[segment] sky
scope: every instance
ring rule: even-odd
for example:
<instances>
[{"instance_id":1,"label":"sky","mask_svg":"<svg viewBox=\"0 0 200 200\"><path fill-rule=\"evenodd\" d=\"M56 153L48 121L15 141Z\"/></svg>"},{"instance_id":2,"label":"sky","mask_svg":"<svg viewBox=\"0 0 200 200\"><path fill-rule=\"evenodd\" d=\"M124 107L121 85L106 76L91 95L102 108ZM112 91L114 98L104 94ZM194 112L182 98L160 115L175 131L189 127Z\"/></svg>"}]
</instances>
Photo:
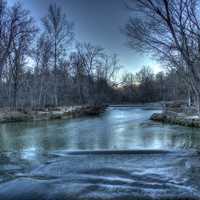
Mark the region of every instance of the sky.
<instances>
[{"instance_id":1,"label":"sky","mask_svg":"<svg viewBox=\"0 0 200 200\"><path fill-rule=\"evenodd\" d=\"M41 19L41 18L45 16L47 12L50 3L56 3L61 6L61 7L66 14L69 20L75 23L75 37L77 41L82 42L89 42L94 45L99 45L106 49L107 52L111 54L117 54L120 60L120 62L124 67L123 71L132 72L138 72L145 64L153 68L154 72L158 72L162 69L159 64L152 57L148 55L142 55L132 49L130 49L126 43L127 42L126 37L120 30L124 27L129 17L129 12L125 6L124 0L56 0L19 0L23 5L26 9L30 10L31 14L39 24ZM17 0L7 0L8 4L11 5Z\"/></svg>"}]
</instances>

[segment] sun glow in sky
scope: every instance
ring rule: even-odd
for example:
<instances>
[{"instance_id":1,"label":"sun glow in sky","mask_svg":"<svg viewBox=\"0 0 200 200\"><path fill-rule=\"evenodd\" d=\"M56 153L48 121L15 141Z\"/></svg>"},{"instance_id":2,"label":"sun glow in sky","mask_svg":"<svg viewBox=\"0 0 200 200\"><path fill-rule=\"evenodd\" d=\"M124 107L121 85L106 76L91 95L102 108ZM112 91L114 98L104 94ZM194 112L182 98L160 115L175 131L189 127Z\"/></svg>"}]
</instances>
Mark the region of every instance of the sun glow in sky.
<instances>
[{"instance_id":1,"label":"sun glow in sky","mask_svg":"<svg viewBox=\"0 0 200 200\"><path fill-rule=\"evenodd\" d=\"M124 0L56 0L20 0L24 7L31 11L32 16L39 22L42 17L45 16L48 8L48 5L55 2L61 6L63 10L67 15L69 19L75 23L75 28L76 40L82 42L89 42L95 45L99 45L106 49L107 53L116 54L119 56L120 62L124 68L125 71L136 72L141 69L142 66L147 65L151 67L156 73L162 70L159 63L154 60L148 55L142 55L133 50L128 48L126 44L126 38L124 34L120 31L126 23L129 17L129 12L126 8L124 4ZM12 5L16 0L7 0L8 4Z\"/></svg>"}]
</instances>

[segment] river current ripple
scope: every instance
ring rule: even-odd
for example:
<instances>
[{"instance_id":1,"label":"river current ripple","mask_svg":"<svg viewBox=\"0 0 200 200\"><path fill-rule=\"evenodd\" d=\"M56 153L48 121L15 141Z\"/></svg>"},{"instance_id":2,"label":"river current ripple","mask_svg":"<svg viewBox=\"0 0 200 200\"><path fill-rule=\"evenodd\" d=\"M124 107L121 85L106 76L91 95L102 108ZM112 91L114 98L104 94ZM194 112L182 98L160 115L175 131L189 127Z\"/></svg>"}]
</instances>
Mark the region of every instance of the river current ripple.
<instances>
[{"instance_id":1,"label":"river current ripple","mask_svg":"<svg viewBox=\"0 0 200 200\"><path fill-rule=\"evenodd\" d=\"M106 199L113 200L118 199L122 200L137 199L200 199L200 159L198 152L172 152L140 151L135 152L131 151L128 153L118 151L117 153L112 151L92 153L88 152L72 152L56 151L45 155L41 155L41 163L28 162L25 160L20 160L17 155L6 154L1 159L0 176L1 180L0 189L0 199L5 199L36 200L40 199L55 200L53 199L80 200Z\"/></svg>"}]
</instances>

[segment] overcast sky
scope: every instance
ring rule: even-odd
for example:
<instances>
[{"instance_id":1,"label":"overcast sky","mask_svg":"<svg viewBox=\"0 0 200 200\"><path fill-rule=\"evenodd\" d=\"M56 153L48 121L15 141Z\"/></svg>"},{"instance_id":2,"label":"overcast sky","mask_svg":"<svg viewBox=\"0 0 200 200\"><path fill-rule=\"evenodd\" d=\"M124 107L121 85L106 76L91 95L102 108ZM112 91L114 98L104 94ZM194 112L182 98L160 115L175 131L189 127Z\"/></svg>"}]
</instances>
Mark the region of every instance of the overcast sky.
<instances>
[{"instance_id":1,"label":"overcast sky","mask_svg":"<svg viewBox=\"0 0 200 200\"><path fill-rule=\"evenodd\" d=\"M114 53L118 55L120 59L120 63L125 67L125 71L137 72L143 65L148 65L152 67L156 73L160 70L159 64L147 55L141 55L133 50L129 49L126 45L126 37L120 32L120 28L124 26L127 21L129 14L127 10L124 5L124 0L56 0L20 0L24 6L26 8L31 11L31 13L35 19L39 22L42 17L46 15L49 4L55 2L61 6L69 19L75 23L75 28L76 40L83 42L90 42L95 45L99 45L103 47L110 53ZM11 6L16 0L7 0Z\"/></svg>"}]
</instances>

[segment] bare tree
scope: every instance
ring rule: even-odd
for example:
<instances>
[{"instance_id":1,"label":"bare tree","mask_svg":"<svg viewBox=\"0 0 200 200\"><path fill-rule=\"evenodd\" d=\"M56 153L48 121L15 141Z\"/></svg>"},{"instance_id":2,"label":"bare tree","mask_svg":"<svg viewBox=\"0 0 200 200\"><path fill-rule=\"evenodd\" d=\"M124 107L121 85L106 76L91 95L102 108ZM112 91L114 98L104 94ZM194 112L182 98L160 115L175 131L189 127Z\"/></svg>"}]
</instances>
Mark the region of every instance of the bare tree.
<instances>
[{"instance_id":1,"label":"bare tree","mask_svg":"<svg viewBox=\"0 0 200 200\"><path fill-rule=\"evenodd\" d=\"M23 72L23 68L30 54L30 50L31 45L30 45L37 30L35 27L33 20L29 15L28 11L24 10L21 5L20 3L16 3L12 8L10 11L12 16L15 16L15 23L13 31L16 37L14 37L11 44L12 46L12 50L10 50L9 58L9 62L11 69L12 78L13 86L13 108L17 108L17 97L19 88L20 78L21 77Z\"/></svg>"},{"instance_id":2,"label":"bare tree","mask_svg":"<svg viewBox=\"0 0 200 200\"><path fill-rule=\"evenodd\" d=\"M35 106L43 107L47 105L47 104L51 104L50 101L51 97L49 88L51 88L51 81L53 81L51 73L50 64L51 64L52 48L51 43L49 39L46 34L42 33L37 42L37 44L34 53L34 58L36 66L35 65L34 74L34 86L35 86L34 90L35 98L36 98L34 102ZM53 98L52 101L53 103Z\"/></svg>"},{"instance_id":3,"label":"bare tree","mask_svg":"<svg viewBox=\"0 0 200 200\"><path fill-rule=\"evenodd\" d=\"M52 42L53 50L53 57L54 77L54 105L57 106L58 104L58 80L57 76L58 70L58 64L60 60L64 55L65 57L66 50L70 43L72 42L74 34L73 31L73 23L69 22L66 17L66 15L62 12L61 8L55 4L49 6L48 15L43 19L43 23L47 33L49 37Z\"/></svg>"},{"instance_id":4,"label":"bare tree","mask_svg":"<svg viewBox=\"0 0 200 200\"><path fill-rule=\"evenodd\" d=\"M11 19L8 13L9 12L6 3L6 1L2 0L0 0L0 80L2 77L3 69L5 64L8 57L11 46L11 44L13 37L13 32L12 34L14 20L11 16Z\"/></svg>"},{"instance_id":5,"label":"bare tree","mask_svg":"<svg viewBox=\"0 0 200 200\"><path fill-rule=\"evenodd\" d=\"M110 88L114 87L116 78L118 73L122 66L119 63L118 57L115 54L111 56L106 54L104 54L103 57L99 63L100 64L96 66L96 76L95 74L97 84L96 89L96 96L95 100L97 103L108 102L110 99L110 95L112 94L111 90L113 90Z\"/></svg>"},{"instance_id":6,"label":"bare tree","mask_svg":"<svg viewBox=\"0 0 200 200\"><path fill-rule=\"evenodd\" d=\"M73 52L71 55L71 65L73 69L74 84L76 85L76 89L78 93L79 101L79 103L84 104L86 103L86 86L87 88L86 81L85 63L85 59L83 55L78 52Z\"/></svg>"},{"instance_id":7,"label":"bare tree","mask_svg":"<svg viewBox=\"0 0 200 200\"><path fill-rule=\"evenodd\" d=\"M176 69L181 77L185 77L184 79L188 85L195 93L197 97L199 106L200 94L200 70L199 66L200 62L199 52L200 46L200 29L198 9L199 5L199 1L195 0L137 0L133 1L129 1L129 7L133 12L135 17L131 17L126 26L126 33L129 39L130 47L137 48L142 51L150 51L161 60Z\"/></svg>"},{"instance_id":8,"label":"bare tree","mask_svg":"<svg viewBox=\"0 0 200 200\"><path fill-rule=\"evenodd\" d=\"M98 46L94 46L89 43L82 43L84 44L79 43L78 45L77 43L76 49L79 59L83 60L82 61L82 66L84 69L85 76L86 80L85 82L87 85L87 90L86 94L88 101L90 101L92 104L94 100L95 82L95 78L98 65L99 66L101 66L103 57L104 57L104 50L103 48Z\"/></svg>"}]
</instances>

